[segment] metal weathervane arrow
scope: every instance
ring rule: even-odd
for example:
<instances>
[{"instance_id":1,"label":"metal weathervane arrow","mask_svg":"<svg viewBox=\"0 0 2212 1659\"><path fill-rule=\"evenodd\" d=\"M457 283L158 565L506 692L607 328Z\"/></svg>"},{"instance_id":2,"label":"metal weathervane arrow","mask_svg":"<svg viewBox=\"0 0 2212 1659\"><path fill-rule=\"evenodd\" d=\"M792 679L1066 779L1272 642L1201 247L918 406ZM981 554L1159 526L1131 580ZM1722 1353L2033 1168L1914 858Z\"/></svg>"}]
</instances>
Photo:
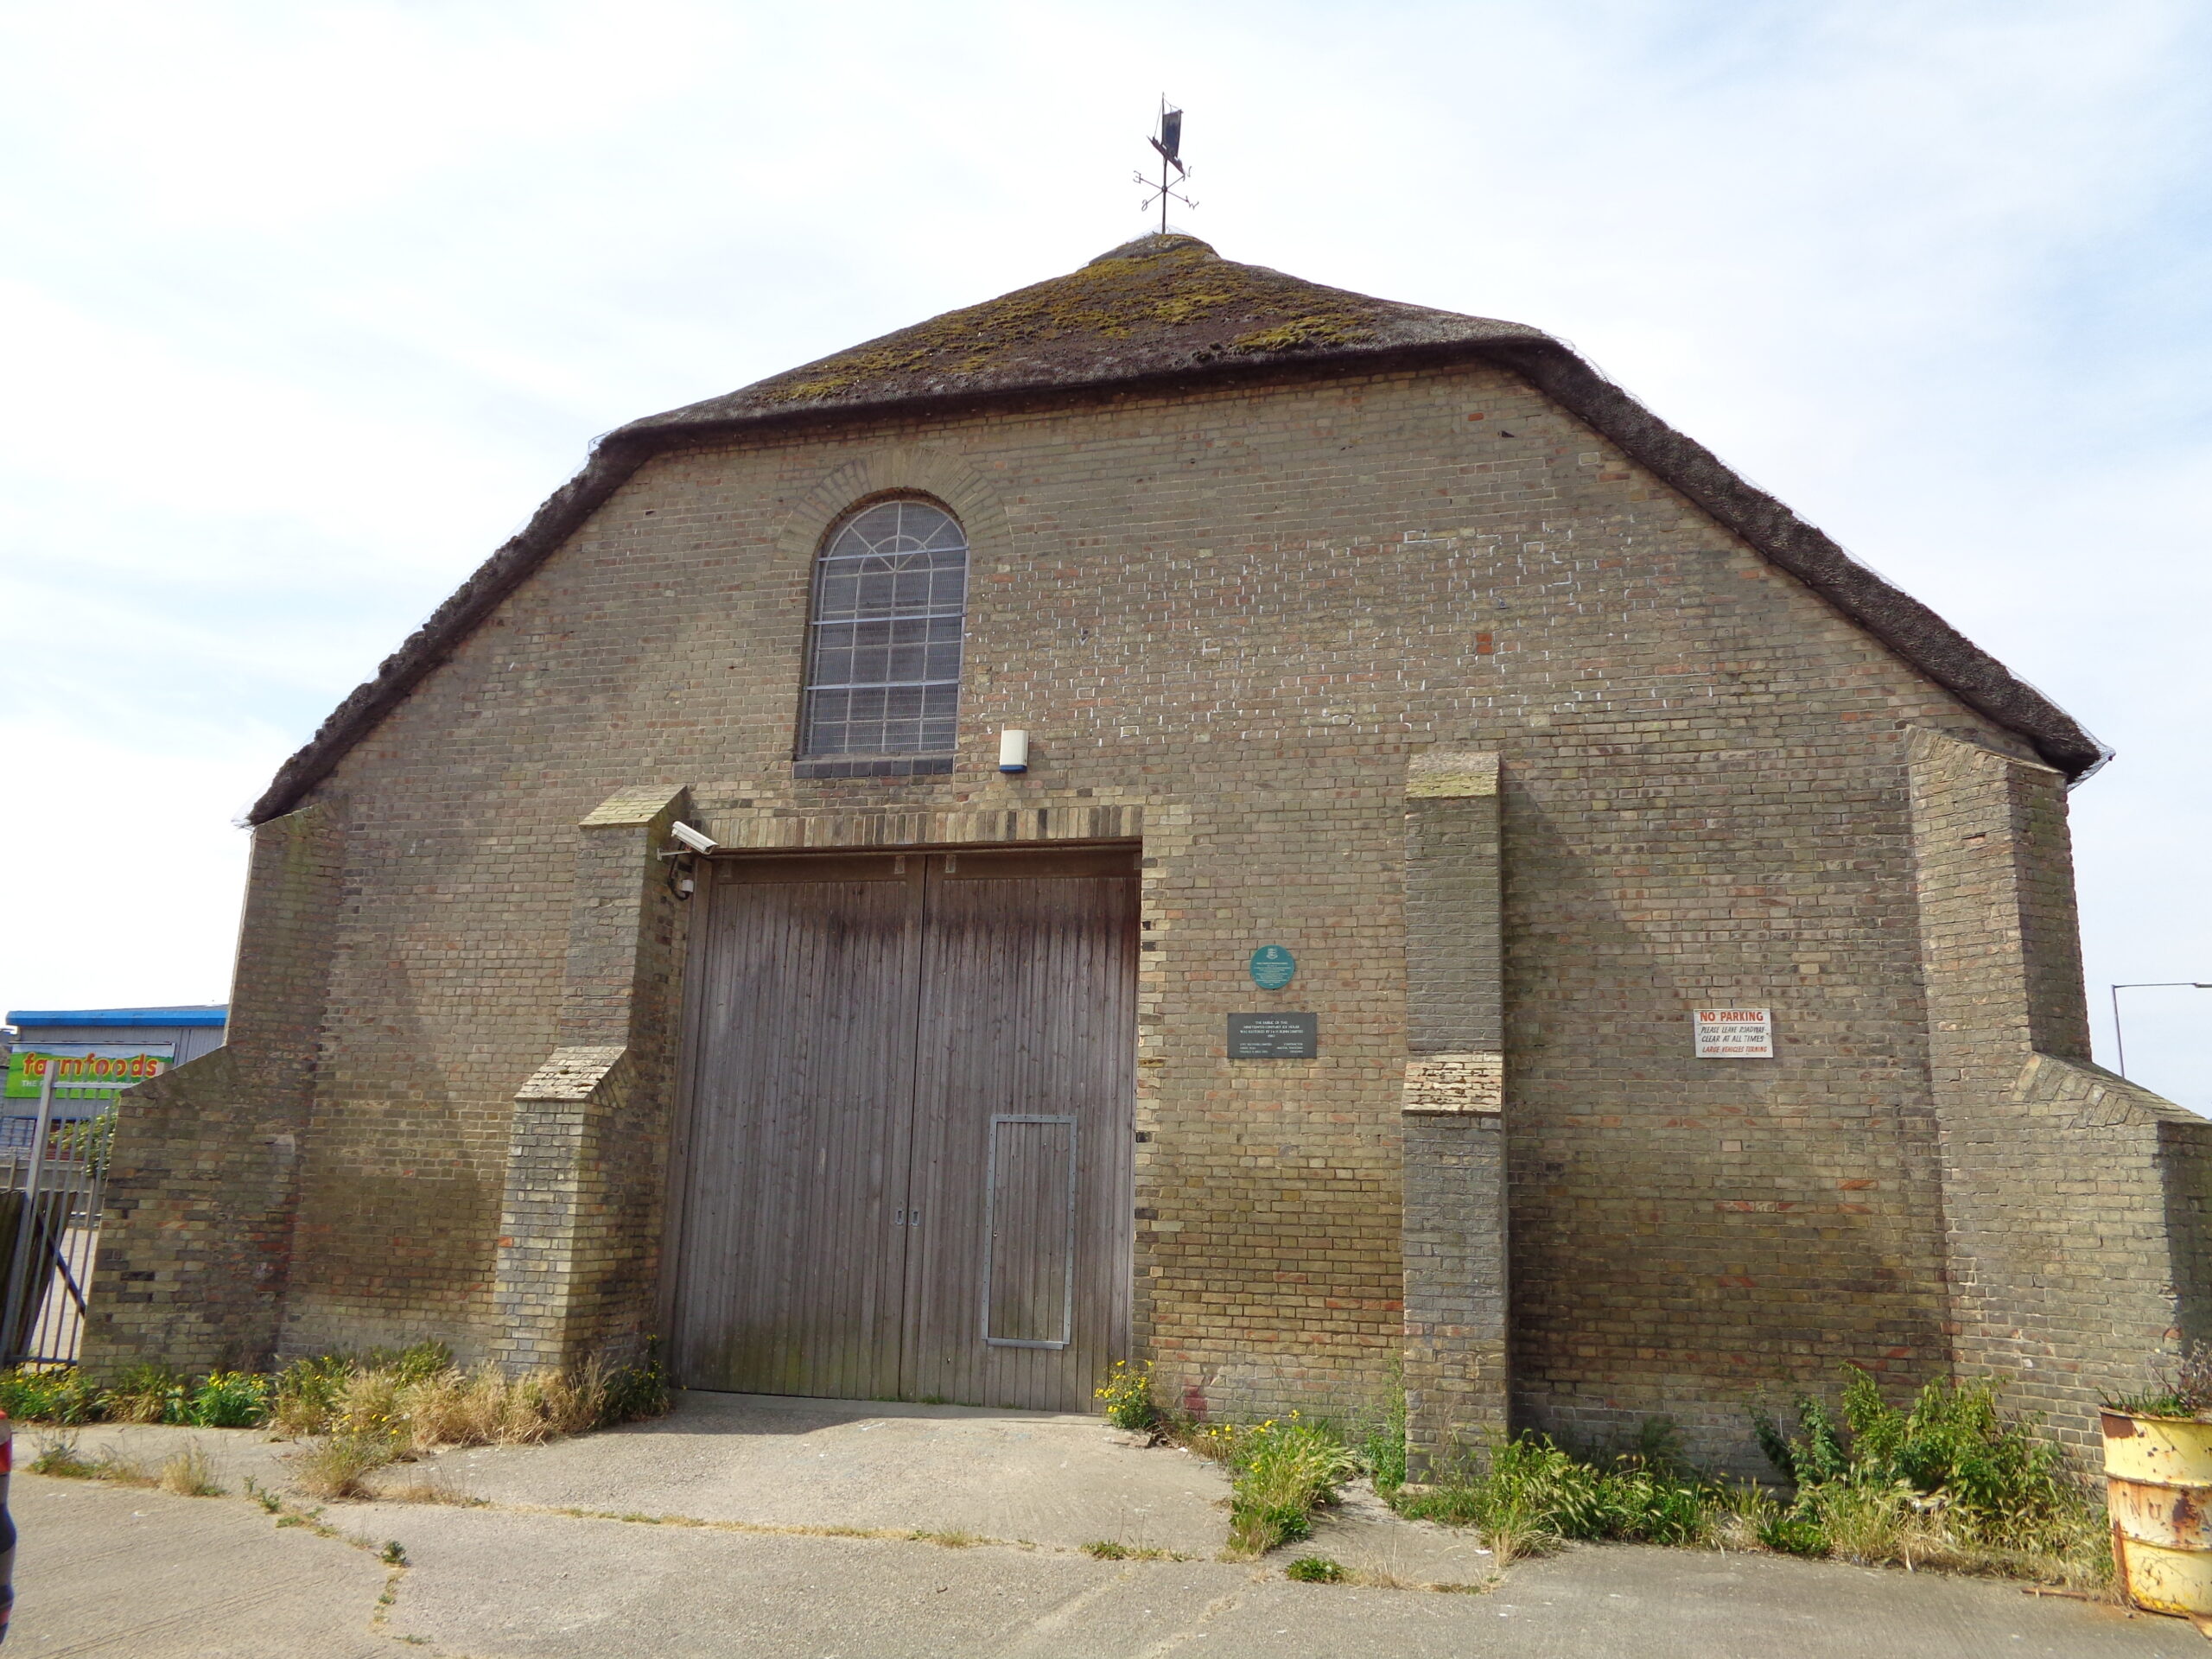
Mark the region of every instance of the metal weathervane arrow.
<instances>
[{"instance_id":1,"label":"metal weathervane arrow","mask_svg":"<svg viewBox=\"0 0 2212 1659\"><path fill-rule=\"evenodd\" d=\"M1157 132L1148 141L1160 157L1160 175L1156 183L1142 171L1133 174L1134 180L1149 191L1141 207L1147 211L1155 200L1160 206L1161 234L1167 231L1167 206L1171 200L1193 209L1199 204L1176 188L1192 175L1192 171L1180 157L1179 148L1183 111L1173 105L1162 96Z\"/></svg>"}]
</instances>

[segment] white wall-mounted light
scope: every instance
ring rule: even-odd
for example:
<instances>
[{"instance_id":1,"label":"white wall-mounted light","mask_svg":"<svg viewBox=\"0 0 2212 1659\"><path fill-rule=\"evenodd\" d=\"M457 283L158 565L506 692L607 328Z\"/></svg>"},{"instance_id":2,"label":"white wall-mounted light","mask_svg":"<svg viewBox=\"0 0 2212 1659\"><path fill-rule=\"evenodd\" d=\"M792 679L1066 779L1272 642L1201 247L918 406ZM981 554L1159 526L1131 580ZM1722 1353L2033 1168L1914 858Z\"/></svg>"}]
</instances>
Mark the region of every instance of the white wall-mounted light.
<instances>
[{"instance_id":1,"label":"white wall-mounted light","mask_svg":"<svg viewBox=\"0 0 2212 1659\"><path fill-rule=\"evenodd\" d=\"M1008 729L1001 732L1000 746L999 769L1002 773L1022 773L1027 772L1028 761L1028 734L1026 730Z\"/></svg>"}]
</instances>

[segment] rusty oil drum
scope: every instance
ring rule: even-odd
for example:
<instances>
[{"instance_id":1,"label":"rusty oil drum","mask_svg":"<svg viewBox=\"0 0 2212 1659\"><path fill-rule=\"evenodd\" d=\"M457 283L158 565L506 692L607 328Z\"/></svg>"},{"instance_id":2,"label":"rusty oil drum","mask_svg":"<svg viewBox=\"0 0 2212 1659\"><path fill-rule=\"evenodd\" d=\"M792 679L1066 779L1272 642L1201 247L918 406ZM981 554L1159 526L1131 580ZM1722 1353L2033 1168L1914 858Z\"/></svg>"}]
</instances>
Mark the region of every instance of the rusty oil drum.
<instances>
[{"instance_id":1,"label":"rusty oil drum","mask_svg":"<svg viewBox=\"0 0 2212 1659\"><path fill-rule=\"evenodd\" d=\"M2125 1594L2140 1609L2201 1619L2212 1616L2212 1421L2133 1416L2107 1410L2101 1414L2107 1495L2117 1567Z\"/></svg>"}]
</instances>

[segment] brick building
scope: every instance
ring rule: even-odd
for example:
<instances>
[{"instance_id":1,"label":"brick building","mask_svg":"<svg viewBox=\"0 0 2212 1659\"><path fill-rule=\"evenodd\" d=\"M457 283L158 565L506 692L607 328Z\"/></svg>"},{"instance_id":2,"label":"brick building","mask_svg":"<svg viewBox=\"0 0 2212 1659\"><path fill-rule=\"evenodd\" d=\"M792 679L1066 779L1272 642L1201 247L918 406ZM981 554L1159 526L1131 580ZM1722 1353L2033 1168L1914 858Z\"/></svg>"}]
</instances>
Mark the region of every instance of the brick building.
<instances>
[{"instance_id":1,"label":"brick building","mask_svg":"<svg viewBox=\"0 0 2212 1659\"><path fill-rule=\"evenodd\" d=\"M119 1135L91 1344L96 1364L153 1356L196 1366L430 1337L514 1367L630 1355L659 1332L690 1385L1079 1407L1111 1357L1153 1358L1171 1396L1217 1413L1363 1408L1404 1379L1422 1446L1510 1421L1596 1441L1663 1413L1712 1460L1747 1461L1745 1411L1859 1362L1897 1380L1999 1370L2079 1444L2094 1393L2206 1325L2209 1125L2090 1064L2065 827L2065 790L2104 756L2065 713L1537 330L1327 289L1158 235L1055 279L609 435L588 464L325 724L260 801L229 1045L136 1092ZM1696 1053L1694 1013L1770 1010L1771 1058ZM1000 769L1006 732L1027 733L1027 770Z\"/></svg>"}]
</instances>

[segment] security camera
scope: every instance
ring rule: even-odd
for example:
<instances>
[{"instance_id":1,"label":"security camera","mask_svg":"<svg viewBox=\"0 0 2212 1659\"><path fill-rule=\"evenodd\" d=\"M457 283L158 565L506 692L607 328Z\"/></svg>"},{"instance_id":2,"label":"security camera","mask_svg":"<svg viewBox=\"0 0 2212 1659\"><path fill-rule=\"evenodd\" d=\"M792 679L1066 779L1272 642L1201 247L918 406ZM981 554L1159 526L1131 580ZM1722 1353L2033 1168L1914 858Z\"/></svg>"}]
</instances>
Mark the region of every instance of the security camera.
<instances>
[{"instance_id":1,"label":"security camera","mask_svg":"<svg viewBox=\"0 0 2212 1659\"><path fill-rule=\"evenodd\" d=\"M718 843L701 831L679 820L671 826L671 834L687 848L697 854L710 854L718 849Z\"/></svg>"}]
</instances>

